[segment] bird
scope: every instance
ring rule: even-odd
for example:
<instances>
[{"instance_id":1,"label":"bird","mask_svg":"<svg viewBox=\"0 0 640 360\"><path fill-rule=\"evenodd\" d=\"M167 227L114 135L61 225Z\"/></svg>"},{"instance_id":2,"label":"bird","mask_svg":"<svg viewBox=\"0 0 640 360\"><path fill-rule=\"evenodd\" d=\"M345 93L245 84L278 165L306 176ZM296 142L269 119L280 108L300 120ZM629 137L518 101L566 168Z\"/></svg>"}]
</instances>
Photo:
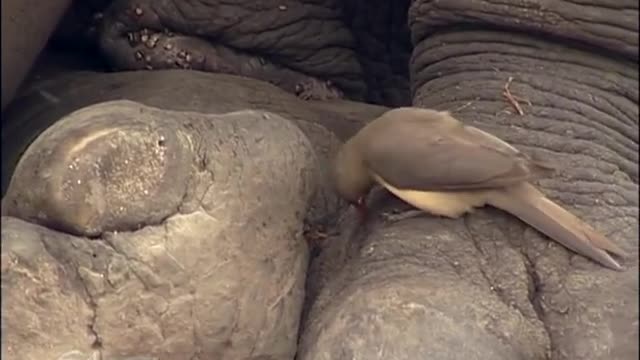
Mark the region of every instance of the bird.
<instances>
[{"instance_id":1,"label":"bird","mask_svg":"<svg viewBox=\"0 0 640 360\"><path fill-rule=\"evenodd\" d=\"M532 181L551 175L556 170L547 163L534 159L503 140L476 127L464 124L449 112L417 107L399 107L387 111L367 124L344 142L336 154L331 167L334 188L338 195L366 216L366 197L374 186L381 186L422 213L454 219L487 205L506 211L569 249L613 270L622 270L621 266L610 254L622 257L626 254L622 249L591 226L548 198Z\"/></svg>"}]
</instances>

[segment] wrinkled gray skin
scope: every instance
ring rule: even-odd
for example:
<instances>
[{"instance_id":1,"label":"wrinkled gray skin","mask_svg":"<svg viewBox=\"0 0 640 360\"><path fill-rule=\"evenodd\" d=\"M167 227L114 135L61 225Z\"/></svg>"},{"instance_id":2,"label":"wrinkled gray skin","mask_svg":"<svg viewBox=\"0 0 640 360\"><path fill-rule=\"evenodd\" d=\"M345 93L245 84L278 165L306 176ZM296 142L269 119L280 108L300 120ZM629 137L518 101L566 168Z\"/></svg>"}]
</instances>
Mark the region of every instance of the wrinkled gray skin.
<instances>
[{"instance_id":1,"label":"wrinkled gray skin","mask_svg":"<svg viewBox=\"0 0 640 360\"><path fill-rule=\"evenodd\" d=\"M135 48L127 44L125 33L160 24L174 36L160 39L204 52L216 65L202 70L235 74L272 82L275 86L245 78L177 70L110 74L72 73L26 88L9 110L2 139L3 159L14 159L37 132L62 118L27 149L3 201L2 265L4 352L29 360L78 350L75 358L86 359L91 352L100 352L104 359L179 358L284 359L328 359L634 359L638 357L638 56L638 3L602 0L585 5L574 2L530 2L513 7L492 1L413 1L407 19L384 1L259 2L271 11L257 16L257 5L170 1L138 2L142 15L127 16L127 1L118 1L107 12L95 38L112 67L136 70ZM378 214L407 207L384 191L374 191L369 198L371 217L359 226L354 211L338 206L327 179L327 163L338 143L385 109L335 98L370 99L390 106L404 103L450 111L463 121L493 133L529 153L559 165L557 174L538 183L545 193L599 229L628 252L623 272L610 271L561 247L515 219L495 209L481 209L457 221L426 216L390 223ZM327 234L311 257L302 237L316 244L322 232ZM523 110L521 116L504 95L506 85ZM415 44L410 57L401 55L409 38ZM65 70L47 63L41 74ZM300 94L295 87L302 82L311 92ZM319 85L328 80L343 94ZM90 105L122 98L136 101ZM378 63L369 59L381 52L387 55ZM13 162L3 161L3 177ZM403 97L409 83L413 94Z\"/></svg>"}]
</instances>

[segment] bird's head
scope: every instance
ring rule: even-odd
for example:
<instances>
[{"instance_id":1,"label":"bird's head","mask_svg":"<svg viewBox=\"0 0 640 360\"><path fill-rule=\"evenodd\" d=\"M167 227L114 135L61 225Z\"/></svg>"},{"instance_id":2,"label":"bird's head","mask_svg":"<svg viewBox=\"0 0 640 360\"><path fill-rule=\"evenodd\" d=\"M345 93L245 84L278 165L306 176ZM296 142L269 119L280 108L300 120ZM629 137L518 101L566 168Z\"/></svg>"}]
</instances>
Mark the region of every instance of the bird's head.
<instances>
[{"instance_id":1,"label":"bird's head","mask_svg":"<svg viewBox=\"0 0 640 360\"><path fill-rule=\"evenodd\" d=\"M358 212L361 219L362 220L366 218L368 214L367 209L366 199L366 195L364 195L360 197L354 202L350 202L350 205L354 207Z\"/></svg>"},{"instance_id":2,"label":"bird's head","mask_svg":"<svg viewBox=\"0 0 640 360\"><path fill-rule=\"evenodd\" d=\"M338 194L350 204L360 211L361 214L365 214L366 206L365 198L374 184L374 181L370 174L368 169L365 164L360 151L355 143L348 141L341 148L334 159L332 171L334 186Z\"/></svg>"}]
</instances>

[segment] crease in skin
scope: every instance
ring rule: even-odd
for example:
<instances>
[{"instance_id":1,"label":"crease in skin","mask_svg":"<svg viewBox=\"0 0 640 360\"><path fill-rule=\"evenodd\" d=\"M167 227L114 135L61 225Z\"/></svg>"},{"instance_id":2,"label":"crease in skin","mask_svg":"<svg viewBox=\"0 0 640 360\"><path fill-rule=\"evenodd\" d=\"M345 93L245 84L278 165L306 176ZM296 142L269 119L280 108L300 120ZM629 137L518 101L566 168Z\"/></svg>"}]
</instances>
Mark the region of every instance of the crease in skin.
<instances>
[{"instance_id":1,"label":"crease in skin","mask_svg":"<svg viewBox=\"0 0 640 360\"><path fill-rule=\"evenodd\" d=\"M574 31L575 36L583 32L596 38L603 38L607 40L620 42L624 45L628 45L629 36L633 31L634 16L619 16L619 11L615 12L619 21L615 22L607 21L607 16L596 16L603 13L603 9L599 9L597 13L593 11L588 11L587 7L579 5L573 5L573 12L570 5L566 11L559 11L555 8L545 8L544 10L525 5L508 2L509 8L514 11L508 11L512 18L516 18L528 25L534 24L537 20L556 27L555 32L567 27L569 23L577 26L578 31ZM504 16L504 10L499 8L502 2L491 2L492 5L481 9L477 8L465 8L463 12L465 16L480 19L484 19L496 16ZM444 12L445 15L439 16L446 18L450 16L457 17L456 14L461 10L459 6L447 6L446 1L433 7ZM603 27L609 28L613 31L597 31ZM579 17L586 12L588 16ZM610 10L607 15L614 14Z\"/></svg>"},{"instance_id":2,"label":"crease in skin","mask_svg":"<svg viewBox=\"0 0 640 360\"><path fill-rule=\"evenodd\" d=\"M380 185L409 204L427 213L454 218L460 217L478 207L489 205L510 213L562 245L611 269L622 270L621 266L607 252L624 257L624 251L592 227L549 199L529 181L554 173L552 166L532 159L514 147L495 136L472 126L465 125L453 117L449 112L407 107L390 110L368 124L342 146L334 161L333 174L337 192L354 206L364 207L363 199L375 184Z\"/></svg>"},{"instance_id":3,"label":"crease in skin","mask_svg":"<svg viewBox=\"0 0 640 360\"><path fill-rule=\"evenodd\" d=\"M537 62L546 67L553 65L559 76L574 74L558 71L564 68L571 68L581 71L604 72L611 76L619 77L618 81L611 81L607 79L602 79L612 86L624 89L623 85L638 77L627 66L617 63L612 63L610 59L601 57L592 57L586 58L579 53L574 52L570 54L562 53L562 49L547 43L541 43L534 38L526 38L512 33L507 37L503 34L485 31L483 36L467 33L465 37L452 36L448 34L439 36L442 40L422 43L417 54L422 54L415 57L416 61L412 66L421 70L437 63L446 63L446 60L466 56L495 56L504 59L489 63L497 68L514 64L505 60L504 56L522 58L526 61ZM447 45L443 48L440 41L445 41Z\"/></svg>"}]
</instances>

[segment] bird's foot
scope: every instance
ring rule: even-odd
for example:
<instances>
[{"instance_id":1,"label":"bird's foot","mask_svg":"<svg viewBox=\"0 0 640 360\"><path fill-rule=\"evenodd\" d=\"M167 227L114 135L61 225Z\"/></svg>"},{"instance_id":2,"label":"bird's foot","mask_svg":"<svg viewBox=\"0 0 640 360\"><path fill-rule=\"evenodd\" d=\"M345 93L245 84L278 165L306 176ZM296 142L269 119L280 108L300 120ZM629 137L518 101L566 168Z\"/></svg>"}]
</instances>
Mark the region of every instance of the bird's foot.
<instances>
[{"instance_id":1,"label":"bird's foot","mask_svg":"<svg viewBox=\"0 0 640 360\"><path fill-rule=\"evenodd\" d=\"M395 222L419 216L425 214L422 210L412 209L410 210L401 211L399 212L395 211L382 213L381 215L384 220L388 222Z\"/></svg>"}]
</instances>

